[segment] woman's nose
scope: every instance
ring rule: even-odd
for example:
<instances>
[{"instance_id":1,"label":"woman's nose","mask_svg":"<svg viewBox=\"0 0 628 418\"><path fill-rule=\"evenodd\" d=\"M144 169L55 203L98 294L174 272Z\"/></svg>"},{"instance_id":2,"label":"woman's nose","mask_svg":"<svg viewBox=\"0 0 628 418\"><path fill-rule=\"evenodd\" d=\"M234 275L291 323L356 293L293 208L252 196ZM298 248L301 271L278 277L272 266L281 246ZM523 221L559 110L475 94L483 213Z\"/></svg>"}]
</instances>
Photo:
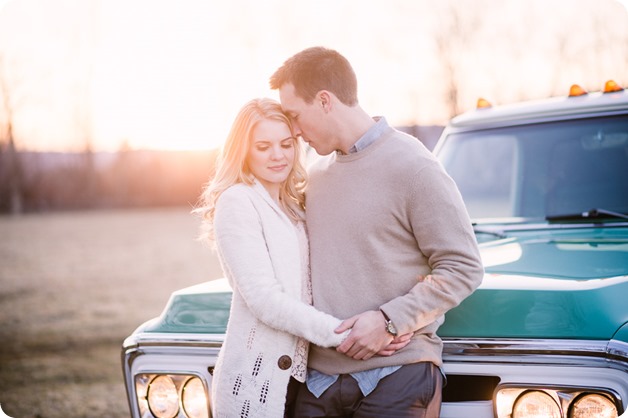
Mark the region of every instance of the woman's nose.
<instances>
[{"instance_id":1,"label":"woman's nose","mask_svg":"<svg viewBox=\"0 0 628 418\"><path fill-rule=\"evenodd\" d=\"M271 154L271 158L275 160L279 160L279 159L283 158L283 153L281 147L282 146L274 146L270 149L272 150Z\"/></svg>"}]
</instances>

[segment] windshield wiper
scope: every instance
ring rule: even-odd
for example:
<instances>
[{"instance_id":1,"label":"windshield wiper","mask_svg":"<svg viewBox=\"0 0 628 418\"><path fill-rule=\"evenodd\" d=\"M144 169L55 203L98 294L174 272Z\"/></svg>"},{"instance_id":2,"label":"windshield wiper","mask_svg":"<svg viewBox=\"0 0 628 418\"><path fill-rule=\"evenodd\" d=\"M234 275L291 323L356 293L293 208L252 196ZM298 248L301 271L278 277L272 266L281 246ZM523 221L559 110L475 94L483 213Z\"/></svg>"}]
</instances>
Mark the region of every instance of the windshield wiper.
<instances>
[{"instance_id":1,"label":"windshield wiper","mask_svg":"<svg viewBox=\"0 0 628 418\"><path fill-rule=\"evenodd\" d=\"M472 225L475 233L486 234L495 236L499 238L506 238L507 236L503 231L494 229L490 229L482 228L478 227L476 223L473 223Z\"/></svg>"},{"instance_id":2,"label":"windshield wiper","mask_svg":"<svg viewBox=\"0 0 628 418\"><path fill-rule=\"evenodd\" d=\"M628 219L628 215L599 208L595 208L588 211L576 214L557 215L547 216L546 220L550 221L571 220L592 219L609 218L613 218Z\"/></svg>"},{"instance_id":3,"label":"windshield wiper","mask_svg":"<svg viewBox=\"0 0 628 418\"><path fill-rule=\"evenodd\" d=\"M628 215L621 213L598 208L595 208L583 213L582 214L583 217L591 217L595 218L600 217L605 215L609 217L614 217L624 219L628 219Z\"/></svg>"}]
</instances>

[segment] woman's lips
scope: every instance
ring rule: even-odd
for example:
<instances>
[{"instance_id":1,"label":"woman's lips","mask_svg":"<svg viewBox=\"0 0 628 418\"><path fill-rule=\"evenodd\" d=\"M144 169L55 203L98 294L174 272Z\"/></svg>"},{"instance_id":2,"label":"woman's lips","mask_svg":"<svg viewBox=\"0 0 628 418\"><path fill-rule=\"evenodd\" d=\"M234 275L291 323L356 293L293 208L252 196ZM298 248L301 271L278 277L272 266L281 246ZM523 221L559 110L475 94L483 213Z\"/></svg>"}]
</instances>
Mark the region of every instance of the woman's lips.
<instances>
[{"instance_id":1,"label":"woman's lips","mask_svg":"<svg viewBox=\"0 0 628 418\"><path fill-rule=\"evenodd\" d=\"M283 171L287 166L287 164L280 164L282 165L277 165L268 167L270 170L275 171Z\"/></svg>"}]
</instances>

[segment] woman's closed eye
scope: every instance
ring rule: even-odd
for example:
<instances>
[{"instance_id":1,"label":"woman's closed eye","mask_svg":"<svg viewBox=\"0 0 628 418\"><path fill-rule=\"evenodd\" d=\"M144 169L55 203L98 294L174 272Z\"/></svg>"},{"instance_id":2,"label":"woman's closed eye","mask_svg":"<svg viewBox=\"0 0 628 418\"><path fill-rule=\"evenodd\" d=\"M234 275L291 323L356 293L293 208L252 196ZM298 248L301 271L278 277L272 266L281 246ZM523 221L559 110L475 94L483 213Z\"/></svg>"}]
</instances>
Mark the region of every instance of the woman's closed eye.
<instances>
[{"instance_id":1,"label":"woman's closed eye","mask_svg":"<svg viewBox=\"0 0 628 418\"><path fill-rule=\"evenodd\" d=\"M287 149L293 148L294 146L294 144L295 138L290 138L290 139L285 141L281 143L282 148Z\"/></svg>"}]
</instances>

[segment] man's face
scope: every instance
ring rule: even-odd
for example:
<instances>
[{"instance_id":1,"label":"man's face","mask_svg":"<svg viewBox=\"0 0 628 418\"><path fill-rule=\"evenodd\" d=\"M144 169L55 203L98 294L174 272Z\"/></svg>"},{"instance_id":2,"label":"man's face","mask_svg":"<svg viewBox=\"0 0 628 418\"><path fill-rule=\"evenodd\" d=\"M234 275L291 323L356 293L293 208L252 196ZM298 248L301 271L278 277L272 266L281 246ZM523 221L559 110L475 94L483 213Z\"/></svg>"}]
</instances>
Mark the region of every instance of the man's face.
<instances>
[{"instance_id":1,"label":"man's face","mask_svg":"<svg viewBox=\"0 0 628 418\"><path fill-rule=\"evenodd\" d=\"M279 91L280 99L283 111L291 118L295 133L301 136L303 140L316 150L319 155L327 155L335 150L331 143L332 136L328 134L328 121L322 105L316 99L309 104L296 94L294 86L290 83L282 85Z\"/></svg>"}]
</instances>

